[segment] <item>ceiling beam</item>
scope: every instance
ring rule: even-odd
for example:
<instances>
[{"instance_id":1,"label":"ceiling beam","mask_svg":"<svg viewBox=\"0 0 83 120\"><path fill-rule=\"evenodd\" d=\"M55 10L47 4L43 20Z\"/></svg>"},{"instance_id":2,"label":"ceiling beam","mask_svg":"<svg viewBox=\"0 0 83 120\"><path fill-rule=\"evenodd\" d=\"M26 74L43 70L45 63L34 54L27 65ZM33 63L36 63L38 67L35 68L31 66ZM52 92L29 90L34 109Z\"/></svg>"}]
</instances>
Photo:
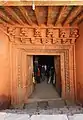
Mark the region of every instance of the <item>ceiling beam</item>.
<instances>
[{"instance_id":1,"label":"ceiling beam","mask_svg":"<svg viewBox=\"0 0 83 120\"><path fill-rule=\"evenodd\" d=\"M39 11L37 6L34 11L35 13L36 19L39 26L41 25L41 23L39 17Z\"/></svg>"},{"instance_id":2,"label":"ceiling beam","mask_svg":"<svg viewBox=\"0 0 83 120\"><path fill-rule=\"evenodd\" d=\"M72 8L72 6L66 6L62 7L62 8L59 15L55 24L56 25L61 23L62 24L64 20L65 20Z\"/></svg>"},{"instance_id":3,"label":"ceiling beam","mask_svg":"<svg viewBox=\"0 0 83 120\"><path fill-rule=\"evenodd\" d=\"M47 7L48 11L47 18L47 24L48 26L51 22L52 12L53 11L51 6L49 7L48 5L48 9Z\"/></svg>"},{"instance_id":4,"label":"ceiling beam","mask_svg":"<svg viewBox=\"0 0 83 120\"><path fill-rule=\"evenodd\" d=\"M0 17L6 21L11 24L16 24L7 16L9 15L3 14L5 13L0 10Z\"/></svg>"},{"instance_id":5,"label":"ceiling beam","mask_svg":"<svg viewBox=\"0 0 83 120\"><path fill-rule=\"evenodd\" d=\"M0 18L0 24L7 24L7 22L6 22Z\"/></svg>"},{"instance_id":6,"label":"ceiling beam","mask_svg":"<svg viewBox=\"0 0 83 120\"><path fill-rule=\"evenodd\" d=\"M81 0L71 0L73 1L69 0L48 0L50 1L46 0L34 0L35 4L38 6L53 6L57 5L55 6L68 5L83 5L83 1ZM21 1L17 0L9 0L5 2L2 0L0 0L0 6L4 6L2 5L7 6L32 6L32 0L21 0L23 1L19 0Z\"/></svg>"},{"instance_id":7,"label":"ceiling beam","mask_svg":"<svg viewBox=\"0 0 83 120\"><path fill-rule=\"evenodd\" d=\"M83 18L83 12L82 14L76 17L76 20L75 18L71 24L72 25L76 25L80 23L81 20L82 22Z\"/></svg>"},{"instance_id":8,"label":"ceiling beam","mask_svg":"<svg viewBox=\"0 0 83 120\"><path fill-rule=\"evenodd\" d=\"M74 18L78 16L81 12L83 10L83 6L78 6L80 7L77 7L73 10L72 11L68 17L67 18L65 22L64 23L64 24L68 24L72 22Z\"/></svg>"},{"instance_id":9,"label":"ceiling beam","mask_svg":"<svg viewBox=\"0 0 83 120\"><path fill-rule=\"evenodd\" d=\"M20 24L24 24L24 23L21 19L12 8L8 7L4 7L5 11L10 15L13 17L11 18L13 18Z\"/></svg>"},{"instance_id":10,"label":"ceiling beam","mask_svg":"<svg viewBox=\"0 0 83 120\"><path fill-rule=\"evenodd\" d=\"M21 12L23 16L26 20L29 25L32 25L33 23L29 16L27 11L24 7L20 6L21 7L18 7Z\"/></svg>"}]
</instances>

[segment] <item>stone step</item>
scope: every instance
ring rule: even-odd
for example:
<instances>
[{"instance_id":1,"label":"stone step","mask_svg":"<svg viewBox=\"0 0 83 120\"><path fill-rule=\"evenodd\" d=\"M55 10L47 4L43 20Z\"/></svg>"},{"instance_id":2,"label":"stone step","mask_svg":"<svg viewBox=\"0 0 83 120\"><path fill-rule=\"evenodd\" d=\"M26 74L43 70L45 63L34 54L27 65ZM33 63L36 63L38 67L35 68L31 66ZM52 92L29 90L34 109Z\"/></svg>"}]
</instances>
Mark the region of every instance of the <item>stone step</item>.
<instances>
[{"instance_id":1,"label":"stone step","mask_svg":"<svg viewBox=\"0 0 83 120\"><path fill-rule=\"evenodd\" d=\"M29 114L23 114L17 113L13 113L9 112L11 113L4 112L0 112L0 120L83 120L83 114L75 114L71 116L69 114L69 116L65 114L51 115L34 115L30 116Z\"/></svg>"},{"instance_id":2,"label":"stone step","mask_svg":"<svg viewBox=\"0 0 83 120\"><path fill-rule=\"evenodd\" d=\"M34 115L32 114L36 115L40 115L38 114L43 115L47 115L45 114L50 115L64 114L70 115L79 114L83 113L83 108L80 106L71 106L69 107L65 106L62 108L53 108L49 109L51 108L44 109L39 107L38 109L38 107L33 109L33 108L19 109L7 109L2 111L2 112L11 113L25 114Z\"/></svg>"},{"instance_id":3,"label":"stone step","mask_svg":"<svg viewBox=\"0 0 83 120\"><path fill-rule=\"evenodd\" d=\"M30 108L35 109L39 108L42 109L46 109L51 108L49 109L58 108L63 108L65 106L77 106L75 104L67 101L65 101L62 99L58 99L54 100L48 100L36 101L32 101L27 104L24 105L25 110L26 109L30 109L28 108L32 109Z\"/></svg>"}]
</instances>

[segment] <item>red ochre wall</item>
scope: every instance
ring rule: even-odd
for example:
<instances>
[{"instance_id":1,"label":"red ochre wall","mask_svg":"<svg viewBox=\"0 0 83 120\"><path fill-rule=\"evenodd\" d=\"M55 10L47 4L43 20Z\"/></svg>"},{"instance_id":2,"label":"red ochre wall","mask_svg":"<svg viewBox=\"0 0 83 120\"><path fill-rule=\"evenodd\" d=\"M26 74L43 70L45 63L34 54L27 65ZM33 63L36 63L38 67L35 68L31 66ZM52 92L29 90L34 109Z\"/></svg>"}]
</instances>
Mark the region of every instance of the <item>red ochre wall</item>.
<instances>
[{"instance_id":1,"label":"red ochre wall","mask_svg":"<svg viewBox=\"0 0 83 120\"><path fill-rule=\"evenodd\" d=\"M11 93L10 84L10 71L11 73L10 69L9 52L10 47L9 44L10 46L8 36L0 30L0 109L3 108L5 108L9 106L10 102L10 91ZM77 41L76 42L75 50L76 52L76 74L77 90L77 98L79 101L79 102L83 103L83 22L81 25L80 23L79 30L79 35L80 35Z\"/></svg>"},{"instance_id":2,"label":"red ochre wall","mask_svg":"<svg viewBox=\"0 0 83 120\"><path fill-rule=\"evenodd\" d=\"M79 30L79 38L77 39L75 48L76 50L76 75L77 89L77 99L79 102L83 104L83 21L81 25L80 23Z\"/></svg>"},{"instance_id":3,"label":"red ochre wall","mask_svg":"<svg viewBox=\"0 0 83 120\"><path fill-rule=\"evenodd\" d=\"M0 29L0 109L8 107L10 103L10 84L9 69L9 43L8 36L5 35L7 34L4 34Z\"/></svg>"}]
</instances>

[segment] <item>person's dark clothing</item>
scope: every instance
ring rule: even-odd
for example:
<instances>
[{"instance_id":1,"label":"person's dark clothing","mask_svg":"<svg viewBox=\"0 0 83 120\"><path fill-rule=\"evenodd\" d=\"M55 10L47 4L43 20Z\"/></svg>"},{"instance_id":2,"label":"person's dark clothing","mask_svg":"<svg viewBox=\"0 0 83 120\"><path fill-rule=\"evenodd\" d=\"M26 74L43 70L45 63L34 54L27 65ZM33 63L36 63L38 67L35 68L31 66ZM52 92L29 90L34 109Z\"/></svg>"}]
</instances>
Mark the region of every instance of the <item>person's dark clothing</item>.
<instances>
[{"instance_id":1,"label":"person's dark clothing","mask_svg":"<svg viewBox=\"0 0 83 120\"><path fill-rule=\"evenodd\" d=\"M37 78L37 83L40 83L40 69L38 67Z\"/></svg>"},{"instance_id":2,"label":"person's dark clothing","mask_svg":"<svg viewBox=\"0 0 83 120\"><path fill-rule=\"evenodd\" d=\"M45 68L44 65L41 69L41 78L43 82L45 79Z\"/></svg>"},{"instance_id":3,"label":"person's dark clothing","mask_svg":"<svg viewBox=\"0 0 83 120\"><path fill-rule=\"evenodd\" d=\"M45 73L45 68L43 66L41 69L41 73Z\"/></svg>"},{"instance_id":4,"label":"person's dark clothing","mask_svg":"<svg viewBox=\"0 0 83 120\"><path fill-rule=\"evenodd\" d=\"M53 85L54 73L54 68L51 68L51 81Z\"/></svg>"}]
</instances>

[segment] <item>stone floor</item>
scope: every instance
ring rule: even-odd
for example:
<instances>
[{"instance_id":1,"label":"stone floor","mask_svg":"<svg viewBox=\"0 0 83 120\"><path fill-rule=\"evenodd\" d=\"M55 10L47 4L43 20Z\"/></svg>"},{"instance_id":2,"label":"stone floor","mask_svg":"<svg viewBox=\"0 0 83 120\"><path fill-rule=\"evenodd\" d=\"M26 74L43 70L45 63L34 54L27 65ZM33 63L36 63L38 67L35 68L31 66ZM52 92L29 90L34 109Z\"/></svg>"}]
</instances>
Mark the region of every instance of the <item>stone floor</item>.
<instances>
[{"instance_id":1,"label":"stone floor","mask_svg":"<svg viewBox=\"0 0 83 120\"><path fill-rule=\"evenodd\" d=\"M24 105L23 109L8 109L0 111L0 120L24 120L22 119L27 120L83 120L83 107L81 106L77 106L74 104L72 104L72 107L70 104L66 104L69 103L64 101L65 100L50 100L48 101L40 101L29 103Z\"/></svg>"},{"instance_id":2,"label":"stone floor","mask_svg":"<svg viewBox=\"0 0 83 120\"><path fill-rule=\"evenodd\" d=\"M27 104L24 105L24 109L38 109L36 110L41 109L46 109L44 110L48 109L59 108L63 108L66 104L67 103L63 100L61 99L58 99L54 100L46 100L48 101L44 100L46 101L41 101L31 102ZM74 104L73 103L73 105L74 105Z\"/></svg>"},{"instance_id":3,"label":"stone floor","mask_svg":"<svg viewBox=\"0 0 83 120\"><path fill-rule=\"evenodd\" d=\"M24 107L21 109L8 109L0 111L0 120L83 120L83 107L81 106L76 106L75 104L68 101L64 101L64 100L60 98L56 91L51 84L47 84L46 82L42 82L42 84L37 84L36 90L34 92L30 97L29 100L30 100L28 104L24 104ZM50 95L49 93L50 90Z\"/></svg>"},{"instance_id":4,"label":"stone floor","mask_svg":"<svg viewBox=\"0 0 83 120\"><path fill-rule=\"evenodd\" d=\"M26 106L26 108L24 109L14 109L10 110L12 109L7 109L0 112L0 120L24 120L22 119L27 120L83 120L83 108L80 106L72 106L74 107L70 106L65 106L62 108L55 108L49 109L51 108L46 109L38 108L40 109L35 108L37 109L32 109L31 107L31 109Z\"/></svg>"},{"instance_id":5,"label":"stone floor","mask_svg":"<svg viewBox=\"0 0 83 120\"><path fill-rule=\"evenodd\" d=\"M52 84L47 84L47 81L46 80L36 85L36 88L31 96L30 96L28 101L39 101L40 99L40 101L44 100L44 101L48 99L48 100L52 99L51 100L59 98L57 99L60 99L60 97L56 91L56 90L53 86Z\"/></svg>"}]
</instances>

